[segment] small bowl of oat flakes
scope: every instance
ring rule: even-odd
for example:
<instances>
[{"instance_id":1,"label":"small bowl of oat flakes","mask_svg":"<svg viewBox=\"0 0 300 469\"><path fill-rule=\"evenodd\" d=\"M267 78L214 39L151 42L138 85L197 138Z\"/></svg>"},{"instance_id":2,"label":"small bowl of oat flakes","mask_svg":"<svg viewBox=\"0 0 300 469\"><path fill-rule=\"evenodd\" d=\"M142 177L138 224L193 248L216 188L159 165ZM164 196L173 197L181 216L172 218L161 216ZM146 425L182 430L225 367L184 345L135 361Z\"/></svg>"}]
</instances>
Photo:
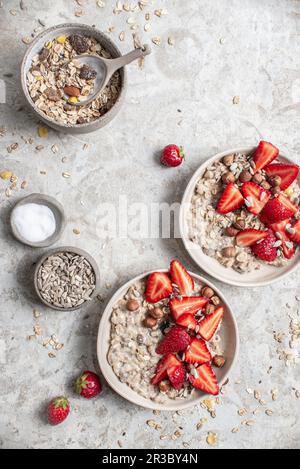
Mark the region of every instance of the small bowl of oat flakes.
<instances>
[{"instance_id":1,"label":"small bowl of oat flakes","mask_svg":"<svg viewBox=\"0 0 300 469\"><path fill-rule=\"evenodd\" d=\"M76 56L83 54L99 55L107 59L120 57L121 53L117 46L102 32L92 27L82 24L63 24L48 29L35 38L28 48L24 57L21 68L21 80L23 92L30 107L37 117L49 126L59 131L76 134L92 132L105 126L116 116L122 105L125 97L127 83L126 72L123 68L115 72L108 84L100 95L88 105L74 106L79 100L83 100L93 91L95 76L95 70L76 62Z\"/></svg>"},{"instance_id":2,"label":"small bowl of oat flakes","mask_svg":"<svg viewBox=\"0 0 300 469\"><path fill-rule=\"evenodd\" d=\"M96 294L99 283L100 276L98 267L96 262L92 256L82 249L69 246L65 246L51 250L42 256L36 264L34 272L34 284L35 290L39 298L46 306L59 311L73 311L80 308L93 299Z\"/></svg>"}]
</instances>

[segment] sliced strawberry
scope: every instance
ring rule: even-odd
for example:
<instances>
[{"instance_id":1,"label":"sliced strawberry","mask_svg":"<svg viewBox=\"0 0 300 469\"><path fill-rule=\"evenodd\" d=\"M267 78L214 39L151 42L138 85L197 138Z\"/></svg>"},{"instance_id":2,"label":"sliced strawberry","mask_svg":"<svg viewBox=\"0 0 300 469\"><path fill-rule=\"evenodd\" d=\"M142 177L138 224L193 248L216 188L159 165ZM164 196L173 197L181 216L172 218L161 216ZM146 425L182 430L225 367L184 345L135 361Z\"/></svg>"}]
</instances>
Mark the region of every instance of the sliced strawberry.
<instances>
[{"instance_id":1,"label":"sliced strawberry","mask_svg":"<svg viewBox=\"0 0 300 469\"><path fill-rule=\"evenodd\" d=\"M219 386L217 382L217 379L214 372L212 368L209 364L205 364L196 368L194 371L195 376L192 374L189 375L189 380L192 386L206 393L213 395L218 395L220 390L219 391Z\"/></svg>"},{"instance_id":2,"label":"sliced strawberry","mask_svg":"<svg viewBox=\"0 0 300 469\"><path fill-rule=\"evenodd\" d=\"M250 228L241 231L237 234L236 239L236 244L241 247L247 247L251 246L255 244L259 241L266 238L268 236L268 232Z\"/></svg>"},{"instance_id":3,"label":"sliced strawberry","mask_svg":"<svg viewBox=\"0 0 300 469\"><path fill-rule=\"evenodd\" d=\"M179 367L181 364L180 360L177 359L175 355L170 353L166 355L158 362L155 375L150 382L154 385L158 384L159 382L168 377L168 369Z\"/></svg>"},{"instance_id":4,"label":"sliced strawberry","mask_svg":"<svg viewBox=\"0 0 300 469\"><path fill-rule=\"evenodd\" d=\"M197 322L193 314L188 313L184 313L177 318L176 323L181 326L186 328L189 330L195 330L196 326L197 326Z\"/></svg>"},{"instance_id":5,"label":"sliced strawberry","mask_svg":"<svg viewBox=\"0 0 300 469\"><path fill-rule=\"evenodd\" d=\"M261 242L260 242L256 244L251 247L253 254L260 259L265 261L268 262L272 262L276 259L277 255L277 250L275 246L274 248L274 244L277 240L272 230L268 230L268 237Z\"/></svg>"},{"instance_id":6,"label":"sliced strawberry","mask_svg":"<svg viewBox=\"0 0 300 469\"><path fill-rule=\"evenodd\" d=\"M280 223L270 225L270 227L274 232L278 239L276 240L279 241L279 240L283 243L277 248L281 248L285 257L285 258L290 259L294 256L296 249L295 245L294 244L289 237L287 230L286 230L288 225L290 225L290 220L285 220L281 222L278 222Z\"/></svg>"},{"instance_id":7,"label":"sliced strawberry","mask_svg":"<svg viewBox=\"0 0 300 469\"><path fill-rule=\"evenodd\" d=\"M258 146L253 157L253 160L255 164L255 171L257 172L261 170L267 166L274 160L278 157L279 153L279 151L275 146L270 143L265 141L261 141Z\"/></svg>"},{"instance_id":8,"label":"sliced strawberry","mask_svg":"<svg viewBox=\"0 0 300 469\"><path fill-rule=\"evenodd\" d=\"M263 189L262 187L255 183L251 182L245 182L242 187L242 192L245 198L245 203L249 212L253 213L254 215L258 215L262 211L264 207L271 198L271 193L267 190Z\"/></svg>"},{"instance_id":9,"label":"sliced strawberry","mask_svg":"<svg viewBox=\"0 0 300 469\"><path fill-rule=\"evenodd\" d=\"M186 295L188 296L192 294L194 289L194 281L193 279L181 263L177 260L173 260L170 265L170 274L172 282L176 284L178 286L180 294L182 295Z\"/></svg>"},{"instance_id":10,"label":"sliced strawberry","mask_svg":"<svg viewBox=\"0 0 300 469\"><path fill-rule=\"evenodd\" d=\"M171 281L169 277L166 273L160 272L154 272L149 275L147 281L146 290L145 294L147 302L151 303L155 303L170 296L173 290Z\"/></svg>"},{"instance_id":11,"label":"sliced strawberry","mask_svg":"<svg viewBox=\"0 0 300 469\"><path fill-rule=\"evenodd\" d=\"M267 226L271 224L280 222L287 219L291 218L297 209L295 206L291 208L290 205L291 203L293 205L286 197L281 194L279 196L272 199L267 203L260 215L260 220Z\"/></svg>"},{"instance_id":12,"label":"sliced strawberry","mask_svg":"<svg viewBox=\"0 0 300 469\"><path fill-rule=\"evenodd\" d=\"M170 353L175 353L180 351L184 351L191 342L191 338L189 334L185 330L185 329L179 326L173 326L161 341L156 349L156 353L163 355Z\"/></svg>"},{"instance_id":13,"label":"sliced strawberry","mask_svg":"<svg viewBox=\"0 0 300 469\"><path fill-rule=\"evenodd\" d=\"M297 220L292 224L291 229L290 231L287 231L287 236L288 234L289 239L297 244L300 244L300 220Z\"/></svg>"},{"instance_id":14,"label":"sliced strawberry","mask_svg":"<svg viewBox=\"0 0 300 469\"><path fill-rule=\"evenodd\" d=\"M266 174L270 177L275 176L280 176L281 180L280 189L282 190L286 190L296 179L299 173L300 168L296 165L275 163L266 167L265 170Z\"/></svg>"},{"instance_id":15,"label":"sliced strawberry","mask_svg":"<svg viewBox=\"0 0 300 469\"><path fill-rule=\"evenodd\" d=\"M195 315L198 311L202 310L207 303L208 303L209 299L205 297L198 297L182 297L182 299L175 298L170 300L169 304L171 312L175 321L183 314L188 313Z\"/></svg>"},{"instance_id":16,"label":"sliced strawberry","mask_svg":"<svg viewBox=\"0 0 300 469\"><path fill-rule=\"evenodd\" d=\"M218 203L217 208L218 213L223 214L229 213L240 208L244 205L244 199L241 193L238 188L234 183L230 183L225 189Z\"/></svg>"},{"instance_id":17,"label":"sliced strawberry","mask_svg":"<svg viewBox=\"0 0 300 469\"><path fill-rule=\"evenodd\" d=\"M170 381L173 387L178 390L183 386L185 380L186 372L184 365L181 362L180 365L176 366L177 367L172 367L167 370L167 374Z\"/></svg>"},{"instance_id":18,"label":"sliced strawberry","mask_svg":"<svg viewBox=\"0 0 300 469\"><path fill-rule=\"evenodd\" d=\"M281 204L288 210L292 211L293 213L293 215L299 214L299 207L298 207L287 197L283 194L281 194L283 193L279 194L278 198Z\"/></svg>"},{"instance_id":19,"label":"sliced strawberry","mask_svg":"<svg viewBox=\"0 0 300 469\"><path fill-rule=\"evenodd\" d=\"M218 308L217 308L215 312L207 316L202 320L199 323L199 333L203 338L206 341L210 341L214 335L219 326L222 319L224 315L224 307L222 306Z\"/></svg>"},{"instance_id":20,"label":"sliced strawberry","mask_svg":"<svg viewBox=\"0 0 300 469\"><path fill-rule=\"evenodd\" d=\"M212 357L204 341L200 339L194 338L191 342L186 351L184 361L188 363L196 363L200 364L207 363L211 361Z\"/></svg>"}]
</instances>

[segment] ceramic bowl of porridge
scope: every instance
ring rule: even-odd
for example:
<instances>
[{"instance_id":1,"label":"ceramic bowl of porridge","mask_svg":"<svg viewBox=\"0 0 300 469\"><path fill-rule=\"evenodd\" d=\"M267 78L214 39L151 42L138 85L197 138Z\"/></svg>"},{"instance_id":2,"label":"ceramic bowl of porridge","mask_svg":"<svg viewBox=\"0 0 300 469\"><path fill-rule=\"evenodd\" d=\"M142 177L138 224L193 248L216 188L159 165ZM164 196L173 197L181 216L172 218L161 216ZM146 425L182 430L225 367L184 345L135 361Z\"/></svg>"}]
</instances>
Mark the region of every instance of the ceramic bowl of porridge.
<instances>
[{"instance_id":1,"label":"ceramic bowl of porridge","mask_svg":"<svg viewBox=\"0 0 300 469\"><path fill-rule=\"evenodd\" d=\"M261 286L270 284L289 274L299 266L300 258L299 244L300 240L300 184L299 167L273 145L268 142L261 142L257 147L237 148L215 155L200 166L191 179L183 196L180 212L180 233L186 249L199 267L215 278L228 284L245 287Z\"/></svg>"},{"instance_id":2,"label":"ceramic bowl of porridge","mask_svg":"<svg viewBox=\"0 0 300 469\"><path fill-rule=\"evenodd\" d=\"M180 410L197 404L208 395L218 395L234 365L238 352L239 343L237 325L230 306L221 292L212 284L198 275L184 271L185 278L189 278L192 285L187 292L187 284L181 283L178 288L171 273L173 266L182 266L178 261L172 261L170 270L160 270L143 274L131 280L121 287L112 297L104 310L98 331L97 352L100 368L109 385L120 395L134 404L155 410ZM149 290L157 292L153 296Z\"/></svg>"},{"instance_id":3,"label":"ceramic bowl of porridge","mask_svg":"<svg viewBox=\"0 0 300 469\"><path fill-rule=\"evenodd\" d=\"M75 106L78 101L86 99L93 90L96 71L87 66L82 67L76 60L76 56L83 54L97 54L106 58L116 58L121 56L120 50L105 34L95 28L82 24L72 24L68 23L49 28L36 37L28 47L21 66L21 84L26 99L31 109L38 118L49 126L60 131L77 134L92 132L106 125L116 116L124 101L127 84L127 76L124 67L115 73L101 94L93 101L89 105Z\"/></svg>"}]
</instances>

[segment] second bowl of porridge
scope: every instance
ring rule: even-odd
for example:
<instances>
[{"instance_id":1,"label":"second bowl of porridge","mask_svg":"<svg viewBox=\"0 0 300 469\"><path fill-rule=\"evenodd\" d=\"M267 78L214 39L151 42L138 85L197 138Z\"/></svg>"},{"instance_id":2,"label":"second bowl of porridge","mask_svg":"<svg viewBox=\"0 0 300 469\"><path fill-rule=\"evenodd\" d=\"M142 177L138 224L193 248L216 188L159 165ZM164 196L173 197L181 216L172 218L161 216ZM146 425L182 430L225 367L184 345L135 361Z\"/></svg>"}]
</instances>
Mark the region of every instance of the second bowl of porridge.
<instances>
[{"instance_id":1,"label":"second bowl of porridge","mask_svg":"<svg viewBox=\"0 0 300 469\"><path fill-rule=\"evenodd\" d=\"M220 291L213 285L200 276L187 272L178 260L173 260L169 270L160 270L140 275L127 283L116 292L104 310L99 326L97 348L99 364L103 374L110 386L119 394L133 403L147 408L159 410L179 410L195 405L209 395L218 395L235 361L238 351L238 335L237 326L230 306Z\"/></svg>"}]
</instances>

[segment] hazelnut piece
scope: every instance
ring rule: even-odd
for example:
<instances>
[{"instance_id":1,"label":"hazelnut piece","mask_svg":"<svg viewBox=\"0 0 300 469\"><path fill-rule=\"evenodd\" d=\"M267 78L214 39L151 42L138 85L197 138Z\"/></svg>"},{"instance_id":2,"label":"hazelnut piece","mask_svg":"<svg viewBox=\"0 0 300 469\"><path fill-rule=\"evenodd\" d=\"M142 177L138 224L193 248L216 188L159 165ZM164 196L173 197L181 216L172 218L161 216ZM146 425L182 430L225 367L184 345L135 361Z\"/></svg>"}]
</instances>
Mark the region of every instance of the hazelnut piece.
<instances>
[{"instance_id":1,"label":"hazelnut piece","mask_svg":"<svg viewBox=\"0 0 300 469\"><path fill-rule=\"evenodd\" d=\"M225 228L225 232L226 236L233 237L235 237L239 232L240 231L232 226Z\"/></svg>"},{"instance_id":2,"label":"hazelnut piece","mask_svg":"<svg viewBox=\"0 0 300 469\"><path fill-rule=\"evenodd\" d=\"M219 297L216 295L215 295L211 298L211 302L212 302L214 306L216 306L220 305L221 301Z\"/></svg>"},{"instance_id":3,"label":"hazelnut piece","mask_svg":"<svg viewBox=\"0 0 300 469\"><path fill-rule=\"evenodd\" d=\"M140 306L138 301L133 299L132 299L128 301L126 307L129 311L134 311L138 310L139 306Z\"/></svg>"},{"instance_id":4,"label":"hazelnut piece","mask_svg":"<svg viewBox=\"0 0 300 469\"><path fill-rule=\"evenodd\" d=\"M206 308L205 309L205 315L209 315L214 313L215 311L215 306L212 304L207 304Z\"/></svg>"},{"instance_id":5,"label":"hazelnut piece","mask_svg":"<svg viewBox=\"0 0 300 469\"><path fill-rule=\"evenodd\" d=\"M252 181L258 184L261 184L263 182L264 178L260 173L256 173L254 176L253 174Z\"/></svg>"},{"instance_id":6,"label":"hazelnut piece","mask_svg":"<svg viewBox=\"0 0 300 469\"><path fill-rule=\"evenodd\" d=\"M207 298L210 298L214 296L214 290L209 287L206 286L205 288L204 286L201 292L202 295Z\"/></svg>"},{"instance_id":7,"label":"hazelnut piece","mask_svg":"<svg viewBox=\"0 0 300 469\"><path fill-rule=\"evenodd\" d=\"M222 251L222 255L227 258L230 258L235 257L236 253L236 249L234 247L228 246L230 247L223 248Z\"/></svg>"},{"instance_id":8,"label":"hazelnut piece","mask_svg":"<svg viewBox=\"0 0 300 469\"><path fill-rule=\"evenodd\" d=\"M232 172L228 172L224 174L223 174L222 178L222 182L225 184L229 184L235 182L235 177L233 173Z\"/></svg>"},{"instance_id":9,"label":"hazelnut piece","mask_svg":"<svg viewBox=\"0 0 300 469\"><path fill-rule=\"evenodd\" d=\"M269 178L269 180L270 184L274 187L280 186L282 181L282 178L279 176L273 176Z\"/></svg>"},{"instance_id":10,"label":"hazelnut piece","mask_svg":"<svg viewBox=\"0 0 300 469\"><path fill-rule=\"evenodd\" d=\"M214 366L219 367L217 368L222 368L224 365L226 361L224 357L221 355L215 355L213 358L212 362Z\"/></svg>"},{"instance_id":11,"label":"hazelnut piece","mask_svg":"<svg viewBox=\"0 0 300 469\"><path fill-rule=\"evenodd\" d=\"M271 192L273 195L279 195L281 192L280 186L274 186L276 187L272 187Z\"/></svg>"},{"instance_id":12,"label":"hazelnut piece","mask_svg":"<svg viewBox=\"0 0 300 469\"><path fill-rule=\"evenodd\" d=\"M252 177L251 173L249 171L245 170L243 170L240 175L239 178L239 180L243 183L251 181Z\"/></svg>"},{"instance_id":13,"label":"hazelnut piece","mask_svg":"<svg viewBox=\"0 0 300 469\"><path fill-rule=\"evenodd\" d=\"M166 380L165 381L161 381L159 384L159 388L161 392L168 392L171 388L170 382Z\"/></svg>"},{"instance_id":14,"label":"hazelnut piece","mask_svg":"<svg viewBox=\"0 0 300 469\"><path fill-rule=\"evenodd\" d=\"M233 227L240 231L241 230L245 229L246 224L244 219L240 217L239 216L233 224Z\"/></svg>"},{"instance_id":15,"label":"hazelnut piece","mask_svg":"<svg viewBox=\"0 0 300 469\"><path fill-rule=\"evenodd\" d=\"M155 327L157 323L157 320L154 318L150 316L149 315L146 319L145 317L144 323L143 321L144 327L151 328Z\"/></svg>"},{"instance_id":16,"label":"hazelnut piece","mask_svg":"<svg viewBox=\"0 0 300 469\"><path fill-rule=\"evenodd\" d=\"M155 319L161 319L164 315L164 313L162 309L158 307L154 307L156 308L149 310L149 315L153 317Z\"/></svg>"},{"instance_id":17,"label":"hazelnut piece","mask_svg":"<svg viewBox=\"0 0 300 469\"><path fill-rule=\"evenodd\" d=\"M224 165L229 167L234 161L234 155L232 154L230 155L228 155L224 157L222 161Z\"/></svg>"},{"instance_id":18,"label":"hazelnut piece","mask_svg":"<svg viewBox=\"0 0 300 469\"><path fill-rule=\"evenodd\" d=\"M262 182L261 185L265 190L269 190L271 189L271 185L267 182L269 181L267 181L266 180Z\"/></svg>"}]
</instances>

